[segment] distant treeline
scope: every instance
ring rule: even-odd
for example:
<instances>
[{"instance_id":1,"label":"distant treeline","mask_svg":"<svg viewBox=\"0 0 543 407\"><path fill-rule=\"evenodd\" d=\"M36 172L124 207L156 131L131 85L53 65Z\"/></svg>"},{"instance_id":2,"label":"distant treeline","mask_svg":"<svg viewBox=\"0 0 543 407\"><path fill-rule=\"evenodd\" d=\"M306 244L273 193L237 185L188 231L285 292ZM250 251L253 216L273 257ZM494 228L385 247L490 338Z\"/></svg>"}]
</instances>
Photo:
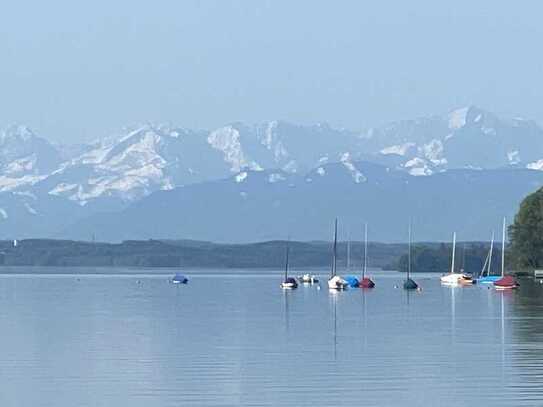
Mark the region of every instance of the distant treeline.
<instances>
[{"instance_id":1,"label":"distant treeline","mask_svg":"<svg viewBox=\"0 0 543 407\"><path fill-rule=\"evenodd\" d=\"M286 241L273 241L245 244L219 244L208 242L184 240L165 240L125 241L121 243L109 243L40 239L19 240L15 246L12 241L0 241L0 265L9 266L103 267L171 267L194 268L284 268ZM290 264L293 269L315 268L324 269L330 268L331 256L331 243L316 241L314 242L290 242ZM435 243L424 243L415 246L413 252L413 268L415 272L444 272L449 269L450 253L450 245ZM370 268L379 268L391 270L405 270L407 248L407 244L388 244L371 242L368 248L368 263ZM481 243L469 243L465 258L465 267L468 271L481 269L489 246ZM350 264L353 274L360 270L363 257L363 243L352 241L350 249ZM338 246L338 267L344 272L347 267L347 243L341 242ZM498 266L499 251L495 251L494 266ZM460 268L464 260L460 249L458 263Z\"/></svg>"},{"instance_id":2,"label":"distant treeline","mask_svg":"<svg viewBox=\"0 0 543 407\"><path fill-rule=\"evenodd\" d=\"M443 244L436 245L414 245L412 249L412 272L433 272L446 273L451 270L452 256L452 251L451 244ZM489 244L477 243L469 243L457 245L455 260L455 271L459 272L462 270L467 273L477 274L481 272L487 256L489 252ZM491 263L491 274L499 274L501 270L501 249L494 247ZM406 272L408 267L408 255L404 254L399 258L398 267L399 271ZM510 258L506 250L506 268L510 268Z\"/></svg>"}]
</instances>

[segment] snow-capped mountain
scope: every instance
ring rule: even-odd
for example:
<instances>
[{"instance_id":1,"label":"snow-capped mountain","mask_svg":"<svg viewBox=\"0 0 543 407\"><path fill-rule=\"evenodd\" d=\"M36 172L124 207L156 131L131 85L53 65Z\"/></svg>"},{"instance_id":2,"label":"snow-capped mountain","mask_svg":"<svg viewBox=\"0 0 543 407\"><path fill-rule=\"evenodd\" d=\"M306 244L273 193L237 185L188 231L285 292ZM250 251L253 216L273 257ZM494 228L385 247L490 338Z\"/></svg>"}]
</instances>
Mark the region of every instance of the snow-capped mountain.
<instances>
[{"instance_id":1,"label":"snow-capped mountain","mask_svg":"<svg viewBox=\"0 0 543 407\"><path fill-rule=\"evenodd\" d=\"M188 184L223 178L240 172L279 169L289 173L304 173L328 163L339 162L352 169L351 161L363 160L382 164L420 176L455 168L497 168L507 166L543 169L543 131L535 122L518 118L504 119L476 107L466 107L443 115L396 122L360 133L343 129L335 129L325 124L302 126L279 121L274 121L253 125L236 123L210 131L193 130L163 125L156 126L148 124L127 130L121 135L83 146L57 148L24 126L11 127L4 131L0 140L0 191L39 192L66 198L83 205L95 199L117 199L124 202L131 202L158 190L165 190ZM356 183L363 180L362 175L355 175Z\"/></svg>"},{"instance_id":2,"label":"snow-capped mountain","mask_svg":"<svg viewBox=\"0 0 543 407\"><path fill-rule=\"evenodd\" d=\"M402 167L406 169L413 175L427 175L448 169L469 168L489 169L510 166L543 169L543 130L533 121L517 118L502 118L474 106L470 106L455 110L445 115L395 122L378 129L372 129L365 134L364 147L373 153L394 156L400 160Z\"/></svg>"},{"instance_id":3,"label":"snow-capped mountain","mask_svg":"<svg viewBox=\"0 0 543 407\"><path fill-rule=\"evenodd\" d=\"M40 137L24 126L11 126L0 132L0 224L5 225L9 222L22 225L47 217L42 225L52 224L58 210L64 211L74 221L101 211L118 211L155 192L232 177L237 183L244 184L260 172L268 179L267 186L271 188L292 176L306 177L309 182L326 179L332 163L345 171L353 185L376 181L357 163L362 162L377 164L387 169L390 177L403 173L424 178L454 169L486 170L504 168L543 170L543 130L535 121L518 118L504 118L471 105L445 114L397 122L360 132L334 128L326 124L298 125L280 121L272 121L252 125L235 123L212 130L192 130L175 126L146 124L124 130L120 134L85 145L55 145ZM221 199L218 193L210 199Z\"/></svg>"},{"instance_id":4,"label":"snow-capped mountain","mask_svg":"<svg viewBox=\"0 0 543 407\"><path fill-rule=\"evenodd\" d=\"M60 165L61 159L57 150L46 140L37 136L28 128L24 126L11 126L0 132L0 191L8 191L24 187L30 187L46 177Z\"/></svg>"}]
</instances>

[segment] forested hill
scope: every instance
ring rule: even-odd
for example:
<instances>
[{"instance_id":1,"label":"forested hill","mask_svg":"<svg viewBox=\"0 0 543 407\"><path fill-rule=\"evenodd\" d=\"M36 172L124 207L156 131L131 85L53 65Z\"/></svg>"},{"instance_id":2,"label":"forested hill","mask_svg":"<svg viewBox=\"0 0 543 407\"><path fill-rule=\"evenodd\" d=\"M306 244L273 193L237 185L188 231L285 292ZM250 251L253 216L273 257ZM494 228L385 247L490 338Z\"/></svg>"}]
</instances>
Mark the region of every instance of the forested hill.
<instances>
[{"instance_id":1,"label":"forested hill","mask_svg":"<svg viewBox=\"0 0 543 407\"><path fill-rule=\"evenodd\" d=\"M15 246L12 241L0 241L0 265L7 266L105 267L166 267L227 269L232 268L282 268L284 264L286 241L274 241L246 244L218 244L209 242L188 240L166 241L162 240L126 241L117 244L107 243L64 240L29 239L18 241ZM331 246L329 242L313 241L315 242L290 242L290 264L293 269L315 268L326 269L330 266L331 256ZM388 244L370 242L368 249L368 263L370 268L398 269L401 257L407 252L407 244ZM444 272L450 255L450 245L435 243L416 244L414 251L418 252L426 247L425 256L415 256L414 271L429 271ZM354 274L360 268L363 255L363 246L361 242L352 242L351 247L351 268ZM475 249L467 256L470 264L478 266L485 252L483 243L468 243L467 246ZM343 272L347 266L347 243L341 242L338 246L338 266Z\"/></svg>"}]
</instances>

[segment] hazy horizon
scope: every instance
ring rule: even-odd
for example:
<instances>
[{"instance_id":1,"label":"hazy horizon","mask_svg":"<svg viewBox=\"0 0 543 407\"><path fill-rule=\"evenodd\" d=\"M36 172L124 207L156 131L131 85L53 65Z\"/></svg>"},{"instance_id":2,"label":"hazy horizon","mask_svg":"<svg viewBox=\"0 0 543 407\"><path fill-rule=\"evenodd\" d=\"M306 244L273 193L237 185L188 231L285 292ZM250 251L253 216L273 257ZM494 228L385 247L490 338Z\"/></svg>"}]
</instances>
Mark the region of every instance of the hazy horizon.
<instances>
[{"instance_id":1,"label":"hazy horizon","mask_svg":"<svg viewBox=\"0 0 543 407\"><path fill-rule=\"evenodd\" d=\"M326 122L334 126L358 130L396 120L445 112L456 107L472 104L500 113L517 114L542 122L543 110L538 98L543 86L539 80L543 59L537 51L543 28L537 20L543 6L460 0L448 5L420 0L403 4L387 1L372 5L350 0L339 3L319 1L256 1L194 1L135 4L127 1L74 4L68 1L14 3L4 6L0 42L3 59L0 78L0 127L15 123L27 124L46 138L65 143L86 141L112 134L125 126L145 122L170 122L186 127L211 129L234 121L257 122L276 118L301 123Z\"/></svg>"}]
</instances>

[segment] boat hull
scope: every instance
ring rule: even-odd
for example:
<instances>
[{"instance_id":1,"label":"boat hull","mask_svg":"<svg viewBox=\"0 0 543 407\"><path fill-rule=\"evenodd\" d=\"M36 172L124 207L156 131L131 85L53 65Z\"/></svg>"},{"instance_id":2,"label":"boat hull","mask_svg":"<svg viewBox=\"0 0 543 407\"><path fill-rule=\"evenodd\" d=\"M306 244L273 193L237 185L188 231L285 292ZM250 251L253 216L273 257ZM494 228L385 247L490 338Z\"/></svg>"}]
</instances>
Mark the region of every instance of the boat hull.
<instances>
[{"instance_id":1,"label":"boat hull","mask_svg":"<svg viewBox=\"0 0 543 407\"><path fill-rule=\"evenodd\" d=\"M409 278L408 279L404 281L403 288L407 290L414 290L418 289L418 284L413 280Z\"/></svg>"},{"instance_id":2,"label":"boat hull","mask_svg":"<svg viewBox=\"0 0 543 407\"><path fill-rule=\"evenodd\" d=\"M329 289L334 290L343 290L347 288L348 287L348 283L342 278L338 276L334 276L328 280L328 285Z\"/></svg>"},{"instance_id":3,"label":"boat hull","mask_svg":"<svg viewBox=\"0 0 543 407\"><path fill-rule=\"evenodd\" d=\"M441 276L440 280L442 284L447 285L468 285L473 284L473 280L470 276L460 273L451 273Z\"/></svg>"},{"instance_id":4,"label":"boat hull","mask_svg":"<svg viewBox=\"0 0 543 407\"><path fill-rule=\"evenodd\" d=\"M476 279L477 283L478 284L493 284L497 281L501 279L501 276L487 276Z\"/></svg>"},{"instance_id":5,"label":"boat hull","mask_svg":"<svg viewBox=\"0 0 543 407\"><path fill-rule=\"evenodd\" d=\"M494 283L494 285L495 289L500 290L506 290L515 289L519 287L519 284L516 279L512 276L506 275Z\"/></svg>"},{"instance_id":6,"label":"boat hull","mask_svg":"<svg viewBox=\"0 0 543 407\"><path fill-rule=\"evenodd\" d=\"M374 288L375 286L375 284L370 278L366 277L360 281L359 286L361 288Z\"/></svg>"}]
</instances>

